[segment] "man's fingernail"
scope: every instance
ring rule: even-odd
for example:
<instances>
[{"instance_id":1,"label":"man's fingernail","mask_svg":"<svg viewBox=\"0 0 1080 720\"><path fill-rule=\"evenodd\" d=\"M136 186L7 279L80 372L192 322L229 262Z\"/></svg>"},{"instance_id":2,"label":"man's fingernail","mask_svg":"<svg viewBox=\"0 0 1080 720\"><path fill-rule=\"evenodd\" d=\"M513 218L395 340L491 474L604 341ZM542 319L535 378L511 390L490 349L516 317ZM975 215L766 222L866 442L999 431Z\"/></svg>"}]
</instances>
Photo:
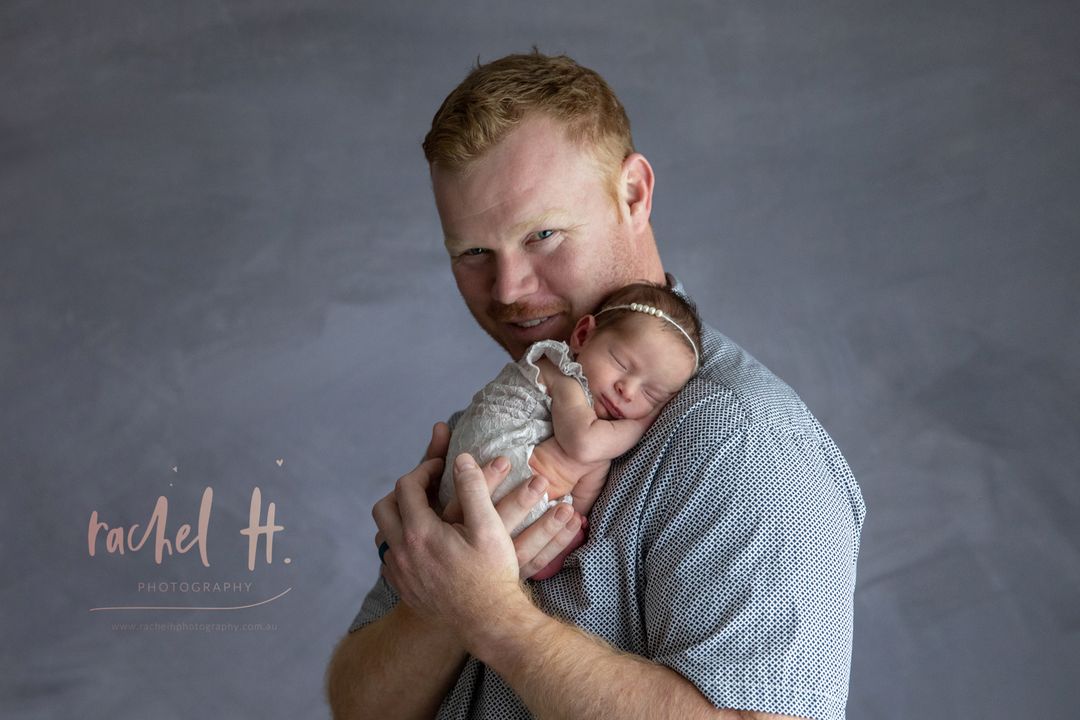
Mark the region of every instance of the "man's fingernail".
<instances>
[{"instance_id":1,"label":"man's fingernail","mask_svg":"<svg viewBox=\"0 0 1080 720\"><path fill-rule=\"evenodd\" d=\"M458 470L468 470L476 467L475 461L468 454L461 454L456 458L455 463Z\"/></svg>"},{"instance_id":2,"label":"man's fingernail","mask_svg":"<svg viewBox=\"0 0 1080 720\"><path fill-rule=\"evenodd\" d=\"M548 482L543 476L537 476L533 477L529 484L529 490L537 494L541 494L546 489Z\"/></svg>"},{"instance_id":3,"label":"man's fingernail","mask_svg":"<svg viewBox=\"0 0 1080 720\"><path fill-rule=\"evenodd\" d=\"M555 513L555 518L559 521L563 523L567 522L573 515L573 510L568 504L560 503Z\"/></svg>"},{"instance_id":4,"label":"man's fingernail","mask_svg":"<svg viewBox=\"0 0 1080 720\"><path fill-rule=\"evenodd\" d=\"M494 460L493 465L496 470L501 473L506 473L510 468L510 464L508 460L501 456Z\"/></svg>"}]
</instances>

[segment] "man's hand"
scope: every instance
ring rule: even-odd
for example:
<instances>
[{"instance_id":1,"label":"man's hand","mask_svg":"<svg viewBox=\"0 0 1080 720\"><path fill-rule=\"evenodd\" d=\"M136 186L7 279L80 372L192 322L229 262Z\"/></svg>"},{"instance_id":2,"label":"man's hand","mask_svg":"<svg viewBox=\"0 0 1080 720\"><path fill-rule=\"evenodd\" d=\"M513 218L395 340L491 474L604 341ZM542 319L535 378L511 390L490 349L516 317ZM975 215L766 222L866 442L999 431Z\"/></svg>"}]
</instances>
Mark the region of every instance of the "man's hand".
<instances>
[{"instance_id":1,"label":"man's hand","mask_svg":"<svg viewBox=\"0 0 1080 720\"><path fill-rule=\"evenodd\" d=\"M573 543L580 544L579 532L585 518L569 506L560 503L527 528L513 540L521 578L528 578L547 566L556 558L569 552ZM535 475L531 480L515 489L499 502L496 509L508 532L517 526L542 497L548 486L548 479ZM420 473L427 478L421 481L429 488L428 495L432 506L437 493L439 480L442 476L444 459L449 445L450 431L446 423L439 422L433 427L432 436L422 461L409 475ZM502 482L511 468L506 458L498 457L482 468L489 495ZM378 524L379 517L392 517L399 514L396 488L377 502L372 512ZM463 521L460 501L456 498L444 511L443 520L451 524ZM377 547L385 540L392 547L394 543L386 538L381 528L374 539Z\"/></svg>"},{"instance_id":2,"label":"man's hand","mask_svg":"<svg viewBox=\"0 0 1080 720\"><path fill-rule=\"evenodd\" d=\"M519 563L519 574L521 578L545 579L553 574L552 565L557 559L559 569L564 558L584 542L585 517L568 504L560 503L548 511L514 539L515 552ZM548 479L541 475L534 475L529 481L511 492L496 505L496 510L508 531L519 526L522 520L542 498L549 485ZM483 468L489 495L501 483L510 469L510 463L500 456ZM443 515L444 522L454 523L463 521L460 503L456 497Z\"/></svg>"},{"instance_id":3,"label":"man's hand","mask_svg":"<svg viewBox=\"0 0 1080 720\"><path fill-rule=\"evenodd\" d=\"M583 529L586 519L566 503L558 503L513 539L521 578L530 578L549 566L557 559L561 562L564 556L584 542ZM542 476L537 475L501 500L496 509L507 528L516 528L548 488L548 480ZM555 573L550 573L535 579L544 579Z\"/></svg>"},{"instance_id":4,"label":"man's hand","mask_svg":"<svg viewBox=\"0 0 1080 720\"><path fill-rule=\"evenodd\" d=\"M432 471L438 460L428 460L399 480L395 489L395 503L377 506L375 516L381 535L388 544L383 573L408 607L427 621L436 623L455 632L464 645L481 633L487 620L507 607L529 602L520 585L517 553L502 519L491 502L484 473L469 454L461 454L455 461L454 476L464 522L452 525L444 522L430 506L428 493L437 475Z\"/></svg>"}]
</instances>

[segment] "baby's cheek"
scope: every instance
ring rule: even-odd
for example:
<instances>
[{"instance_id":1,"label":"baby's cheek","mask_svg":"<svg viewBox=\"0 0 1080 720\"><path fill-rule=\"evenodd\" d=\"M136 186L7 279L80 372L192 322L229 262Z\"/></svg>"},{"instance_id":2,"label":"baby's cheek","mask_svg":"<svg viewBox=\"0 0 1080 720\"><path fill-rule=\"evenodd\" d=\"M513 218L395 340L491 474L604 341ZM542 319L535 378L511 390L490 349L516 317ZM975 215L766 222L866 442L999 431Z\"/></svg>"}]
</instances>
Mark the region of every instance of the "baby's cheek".
<instances>
[{"instance_id":1,"label":"baby's cheek","mask_svg":"<svg viewBox=\"0 0 1080 720\"><path fill-rule=\"evenodd\" d=\"M636 419L643 419L650 420L655 417L659 409L655 404L650 403L646 403L640 411L636 414Z\"/></svg>"}]
</instances>

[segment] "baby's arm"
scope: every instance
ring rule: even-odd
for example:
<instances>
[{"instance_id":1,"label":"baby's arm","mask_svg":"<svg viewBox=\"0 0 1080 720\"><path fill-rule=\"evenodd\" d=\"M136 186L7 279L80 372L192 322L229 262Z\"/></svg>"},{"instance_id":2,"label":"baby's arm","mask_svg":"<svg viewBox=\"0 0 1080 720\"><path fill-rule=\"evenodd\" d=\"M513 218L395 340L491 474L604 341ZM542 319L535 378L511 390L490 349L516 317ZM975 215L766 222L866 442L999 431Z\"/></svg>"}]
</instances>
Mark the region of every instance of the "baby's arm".
<instances>
[{"instance_id":1,"label":"baby's arm","mask_svg":"<svg viewBox=\"0 0 1080 720\"><path fill-rule=\"evenodd\" d=\"M640 419L603 420L598 417L590 405L578 381L561 373L547 358L541 358L537 364L541 371L543 381L552 399L552 421L555 438L566 454L580 462L594 462L613 459L626 452L638 442L658 414L659 408L648 416Z\"/></svg>"}]
</instances>

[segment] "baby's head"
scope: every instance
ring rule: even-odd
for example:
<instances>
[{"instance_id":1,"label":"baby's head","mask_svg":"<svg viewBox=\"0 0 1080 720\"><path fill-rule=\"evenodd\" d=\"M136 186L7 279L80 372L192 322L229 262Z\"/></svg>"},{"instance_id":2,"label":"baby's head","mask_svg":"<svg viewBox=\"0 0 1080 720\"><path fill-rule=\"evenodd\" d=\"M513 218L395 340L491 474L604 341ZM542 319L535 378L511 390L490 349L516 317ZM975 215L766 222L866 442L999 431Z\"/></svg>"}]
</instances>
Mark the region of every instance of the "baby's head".
<instances>
[{"instance_id":1,"label":"baby's head","mask_svg":"<svg viewBox=\"0 0 1080 720\"><path fill-rule=\"evenodd\" d=\"M639 419L654 416L686 383L697 371L700 357L700 320L692 303L665 287L644 283L636 283L619 289L607 297L595 315L587 315L579 319L571 335L570 345L587 378L598 417L605 419Z\"/></svg>"}]
</instances>

